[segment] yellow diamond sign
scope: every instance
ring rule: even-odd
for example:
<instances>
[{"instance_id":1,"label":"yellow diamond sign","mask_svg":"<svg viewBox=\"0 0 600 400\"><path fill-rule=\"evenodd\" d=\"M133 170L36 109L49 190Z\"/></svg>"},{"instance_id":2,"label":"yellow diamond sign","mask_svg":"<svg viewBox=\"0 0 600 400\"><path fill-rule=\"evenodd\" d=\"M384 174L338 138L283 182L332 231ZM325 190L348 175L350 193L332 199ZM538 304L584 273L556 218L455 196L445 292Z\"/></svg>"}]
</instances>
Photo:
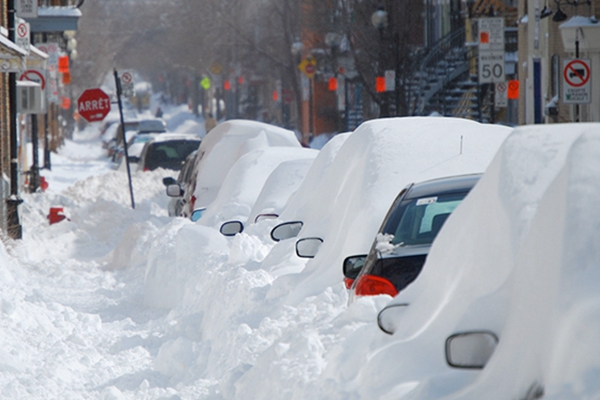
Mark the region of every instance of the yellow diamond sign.
<instances>
[{"instance_id":1,"label":"yellow diamond sign","mask_svg":"<svg viewBox=\"0 0 600 400\"><path fill-rule=\"evenodd\" d=\"M317 64L315 59L311 57L310 57L303 59L298 66L299 69L309 78L313 78L316 72L316 66Z\"/></svg>"}]
</instances>

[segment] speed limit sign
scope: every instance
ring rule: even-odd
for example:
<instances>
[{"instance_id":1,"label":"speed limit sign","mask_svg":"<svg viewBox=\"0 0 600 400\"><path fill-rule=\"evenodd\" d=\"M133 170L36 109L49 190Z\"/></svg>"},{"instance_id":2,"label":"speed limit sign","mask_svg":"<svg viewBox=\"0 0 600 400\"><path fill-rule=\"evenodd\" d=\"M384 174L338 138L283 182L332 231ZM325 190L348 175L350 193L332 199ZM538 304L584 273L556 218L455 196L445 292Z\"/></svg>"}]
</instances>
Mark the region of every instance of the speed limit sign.
<instances>
[{"instance_id":1,"label":"speed limit sign","mask_svg":"<svg viewBox=\"0 0 600 400\"><path fill-rule=\"evenodd\" d=\"M505 68L504 51L499 51L497 52L484 52L479 54L479 83L496 83L505 81Z\"/></svg>"}]
</instances>

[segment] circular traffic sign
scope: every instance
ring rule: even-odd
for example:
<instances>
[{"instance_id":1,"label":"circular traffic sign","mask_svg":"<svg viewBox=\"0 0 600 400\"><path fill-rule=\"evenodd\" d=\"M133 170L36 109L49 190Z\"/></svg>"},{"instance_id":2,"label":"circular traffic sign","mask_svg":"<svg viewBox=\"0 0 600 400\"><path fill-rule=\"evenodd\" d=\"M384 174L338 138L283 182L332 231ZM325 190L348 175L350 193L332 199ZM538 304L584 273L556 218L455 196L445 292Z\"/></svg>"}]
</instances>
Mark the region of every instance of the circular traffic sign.
<instances>
[{"instance_id":1,"label":"circular traffic sign","mask_svg":"<svg viewBox=\"0 0 600 400\"><path fill-rule=\"evenodd\" d=\"M25 38L27 35L28 31L27 27L25 23L19 23L17 29L17 33L20 38Z\"/></svg>"},{"instance_id":2,"label":"circular traffic sign","mask_svg":"<svg viewBox=\"0 0 600 400\"><path fill-rule=\"evenodd\" d=\"M314 64L307 63L305 67L305 70L306 74L311 75L315 74L316 72L316 68Z\"/></svg>"},{"instance_id":3,"label":"circular traffic sign","mask_svg":"<svg viewBox=\"0 0 600 400\"><path fill-rule=\"evenodd\" d=\"M78 112L86 121L91 122L102 121L110 111L111 107L110 97L105 92L98 88L84 90L78 100Z\"/></svg>"},{"instance_id":4,"label":"circular traffic sign","mask_svg":"<svg viewBox=\"0 0 600 400\"><path fill-rule=\"evenodd\" d=\"M121 79L124 84L128 84L132 82L133 81L133 77L131 73L127 72L124 72L121 77Z\"/></svg>"},{"instance_id":5,"label":"circular traffic sign","mask_svg":"<svg viewBox=\"0 0 600 400\"><path fill-rule=\"evenodd\" d=\"M505 92L507 90L507 86L505 82L501 82L497 84L496 89L497 91L501 92Z\"/></svg>"},{"instance_id":6,"label":"circular traffic sign","mask_svg":"<svg viewBox=\"0 0 600 400\"><path fill-rule=\"evenodd\" d=\"M29 81L37 83L41 84L40 85L42 90L44 90L46 85L46 82L44 77L42 73L37 70L26 70L19 78L20 81Z\"/></svg>"},{"instance_id":7,"label":"circular traffic sign","mask_svg":"<svg viewBox=\"0 0 600 400\"><path fill-rule=\"evenodd\" d=\"M569 62L565 67L563 73L565 81L569 86L575 87L579 87L583 86L587 84L590 78L590 68L588 64L582 60L577 60L577 59Z\"/></svg>"}]
</instances>

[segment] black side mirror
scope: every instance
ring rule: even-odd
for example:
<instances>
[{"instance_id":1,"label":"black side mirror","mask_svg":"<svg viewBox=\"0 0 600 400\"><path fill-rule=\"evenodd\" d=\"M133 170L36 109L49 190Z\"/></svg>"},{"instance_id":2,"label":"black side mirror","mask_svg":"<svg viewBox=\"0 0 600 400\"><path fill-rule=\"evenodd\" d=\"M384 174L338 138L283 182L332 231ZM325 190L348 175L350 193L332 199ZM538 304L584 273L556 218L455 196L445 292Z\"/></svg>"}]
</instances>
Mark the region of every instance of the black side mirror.
<instances>
[{"instance_id":1,"label":"black side mirror","mask_svg":"<svg viewBox=\"0 0 600 400\"><path fill-rule=\"evenodd\" d=\"M299 233L303 225L303 221L288 221L290 222L285 222L278 225L274 227L271 231L271 239L277 242L289 238L296 237Z\"/></svg>"},{"instance_id":2,"label":"black side mirror","mask_svg":"<svg viewBox=\"0 0 600 400\"><path fill-rule=\"evenodd\" d=\"M446 359L448 364L452 367L470 369L483 369L491 357L499 341L497 336L493 333L488 331L474 331L455 334L447 338L446 343Z\"/></svg>"},{"instance_id":3,"label":"black side mirror","mask_svg":"<svg viewBox=\"0 0 600 400\"><path fill-rule=\"evenodd\" d=\"M351 279L356 279L365 263L367 255L353 255L355 256L350 256L345 259L343 263L343 273L346 278Z\"/></svg>"},{"instance_id":4,"label":"black side mirror","mask_svg":"<svg viewBox=\"0 0 600 400\"><path fill-rule=\"evenodd\" d=\"M265 220L271 219L275 219L279 217L279 215L274 213L262 213L264 214L259 214L255 217L254 222L255 223Z\"/></svg>"},{"instance_id":5,"label":"black side mirror","mask_svg":"<svg viewBox=\"0 0 600 400\"><path fill-rule=\"evenodd\" d=\"M244 227L243 223L240 221L229 221L222 224L219 232L225 236L234 236L239 233L243 231Z\"/></svg>"},{"instance_id":6,"label":"black side mirror","mask_svg":"<svg viewBox=\"0 0 600 400\"><path fill-rule=\"evenodd\" d=\"M176 184L176 180L172 177L164 177L162 181L165 187L171 185Z\"/></svg>"},{"instance_id":7,"label":"black side mirror","mask_svg":"<svg viewBox=\"0 0 600 400\"><path fill-rule=\"evenodd\" d=\"M138 163L139 161L139 157L137 156L129 156L127 159L129 163Z\"/></svg>"},{"instance_id":8,"label":"black side mirror","mask_svg":"<svg viewBox=\"0 0 600 400\"><path fill-rule=\"evenodd\" d=\"M379 327L383 332L391 335L394 334L397 328L397 324L402 315L406 311L407 303L400 304L395 304L389 305L382 309L379 313L377 318L377 322Z\"/></svg>"},{"instance_id":9,"label":"black side mirror","mask_svg":"<svg viewBox=\"0 0 600 400\"><path fill-rule=\"evenodd\" d=\"M308 238L304 238L300 239L296 242L296 253L298 257L303 258L314 258L318 252L323 242L323 239L316 237L312 237Z\"/></svg>"}]
</instances>

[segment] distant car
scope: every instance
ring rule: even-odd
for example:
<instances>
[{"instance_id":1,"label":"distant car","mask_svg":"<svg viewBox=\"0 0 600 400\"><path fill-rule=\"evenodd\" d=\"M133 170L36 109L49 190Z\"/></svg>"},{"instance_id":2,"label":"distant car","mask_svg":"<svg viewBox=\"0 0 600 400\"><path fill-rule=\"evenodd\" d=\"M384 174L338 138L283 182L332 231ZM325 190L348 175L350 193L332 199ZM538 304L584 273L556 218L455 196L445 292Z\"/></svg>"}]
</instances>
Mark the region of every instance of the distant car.
<instances>
[{"instance_id":1,"label":"distant car","mask_svg":"<svg viewBox=\"0 0 600 400\"><path fill-rule=\"evenodd\" d=\"M140 120L137 129L139 133L162 133L167 132L167 128L166 123L163 119L157 118L153 119L148 119Z\"/></svg>"},{"instance_id":2,"label":"distant car","mask_svg":"<svg viewBox=\"0 0 600 400\"><path fill-rule=\"evenodd\" d=\"M143 134L137 134L132 137L128 142L127 148L129 163L137 163L144 147L146 143L152 140L156 137L157 133L147 133ZM123 163L124 159L124 148L119 148L114 156L115 162L119 165L119 169Z\"/></svg>"},{"instance_id":3,"label":"distant car","mask_svg":"<svg viewBox=\"0 0 600 400\"><path fill-rule=\"evenodd\" d=\"M430 180L424 182L412 184L402 190L392 205L385 218L368 255L351 256L345 259L343 267L346 285L350 290L350 301L359 296L387 294L393 297L417 278L421 271L433 242L446 220L479 180L482 174L470 174Z\"/></svg>"},{"instance_id":4,"label":"distant car","mask_svg":"<svg viewBox=\"0 0 600 400\"><path fill-rule=\"evenodd\" d=\"M115 131L109 130L108 129L104 136L111 134L111 137L102 138L107 142L106 148L108 152L108 156L115 162L117 152L123 147L123 140L121 130L121 123L119 123ZM137 132L139 121L135 120L130 121L125 121L125 136L129 139Z\"/></svg>"},{"instance_id":5,"label":"distant car","mask_svg":"<svg viewBox=\"0 0 600 400\"><path fill-rule=\"evenodd\" d=\"M154 139L146 143L141 153L138 165L138 170L145 171L151 171L160 168L169 169L179 171L182 167L185 160L193 151L197 150L202 140L198 136L190 134L165 133L156 136Z\"/></svg>"}]
</instances>

